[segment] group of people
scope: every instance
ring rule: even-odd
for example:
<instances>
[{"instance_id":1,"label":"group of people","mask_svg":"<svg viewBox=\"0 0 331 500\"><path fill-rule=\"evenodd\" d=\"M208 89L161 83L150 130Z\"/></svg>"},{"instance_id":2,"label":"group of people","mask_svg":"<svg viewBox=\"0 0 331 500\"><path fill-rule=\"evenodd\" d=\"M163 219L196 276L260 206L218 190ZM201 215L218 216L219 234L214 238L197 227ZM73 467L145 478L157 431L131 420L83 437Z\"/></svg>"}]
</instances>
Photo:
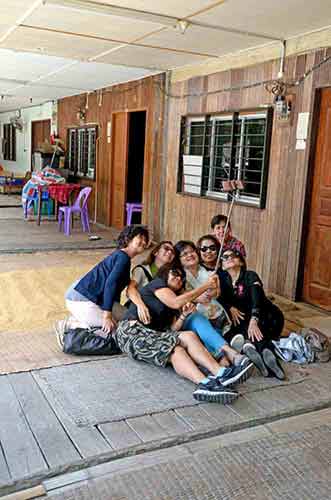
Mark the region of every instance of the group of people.
<instances>
[{"instance_id":1,"label":"group of people","mask_svg":"<svg viewBox=\"0 0 331 500\"><path fill-rule=\"evenodd\" d=\"M65 352L72 352L65 346L72 345L74 336L79 337L79 346L93 345L93 354L107 354L119 350L134 359L163 367L170 364L179 375L192 381L196 386L192 396L199 401L218 402L226 404L233 402L238 396L235 385L245 381L251 375L255 364L263 376L274 376L280 379L286 378L284 372L275 355L272 340L278 340L284 324L283 314L265 295L262 282L256 272L247 269L245 246L231 233L231 226L224 215L216 215L211 222L211 233L201 237L196 244L191 241L181 240L174 245L171 241L162 241L153 248L145 261L131 269L131 259L143 252L149 244L149 232L144 226L127 226L119 235L117 249L70 287L66 294L66 306L72 316L56 323L56 331L59 344ZM121 294L125 288L128 300L124 307L120 302ZM218 257L221 241L223 246L220 264L217 268ZM76 350L76 354L86 354L83 346L80 352Z\"/></svg>"}]
</instances>

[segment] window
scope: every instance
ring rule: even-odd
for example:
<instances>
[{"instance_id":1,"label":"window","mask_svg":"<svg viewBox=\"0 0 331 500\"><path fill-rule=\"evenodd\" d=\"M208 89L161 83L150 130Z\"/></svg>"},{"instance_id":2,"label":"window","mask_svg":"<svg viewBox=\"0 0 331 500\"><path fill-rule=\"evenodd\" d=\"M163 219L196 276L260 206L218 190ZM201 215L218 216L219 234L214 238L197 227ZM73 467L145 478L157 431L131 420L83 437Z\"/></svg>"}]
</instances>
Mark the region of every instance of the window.
<instances>
[{"instance_id":1,"label":"window","mask_svg":"<svg viewBox=\"0 0 331 500\"><path fill-rule=\"evenodd\" d=\"M16 161L16 128L12 125L14 124L4 124L3 127L3 159L5 160L12 161Z\"/></svg>"},{"instance_id":2,"label":"window","mask_svg":"<svg viewBox=\"0 0 331 500\"><path fill-rule=\"evenodd\" d=\"M69 170L79 177L85 177L94 179L95 175L96 161L96 148L97 126L87 127L72 128L68 129L68 158L67 158Z\"/></svg>"},{"instance_id":3,"label":"window","mask_svg":"<svg viewBox=\"0 0 331 500\"><path fill-rule=\"evenodd\" d=\"M218 198L226 201L230 196L222 191L222 181L233 179L243 180L244 190L240 192L240 202L246 204L264 208L265 204L267 176L272 122L272 107L270 110L253 112L236 112L230 114L189 117L182 118L180 165L178 183L178 191L183 193Z\"/></svg>"}]
</instances>

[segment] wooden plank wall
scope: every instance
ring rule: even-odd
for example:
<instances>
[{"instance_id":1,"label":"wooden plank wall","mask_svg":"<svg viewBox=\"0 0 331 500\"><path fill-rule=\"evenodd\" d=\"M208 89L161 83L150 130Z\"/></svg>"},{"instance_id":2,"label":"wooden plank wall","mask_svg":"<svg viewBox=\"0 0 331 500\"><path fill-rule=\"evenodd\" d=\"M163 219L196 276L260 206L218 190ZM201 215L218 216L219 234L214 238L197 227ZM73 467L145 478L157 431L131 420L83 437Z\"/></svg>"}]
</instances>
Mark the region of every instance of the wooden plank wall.
<instances>
[{"instance_id":1,"label":"wooden plank wall","mask_svg":"<svg viewBox=\"0 0 331 500\"><path fill-rule=\"evenodd\" d=\"M307 184L309 161L310 139L305 151L295 151L297 116L301 112L313 111L316 89L323 86L331 86L331 61L312 74L299 86L294 88L295 100L291 125L281 124L274 119L267 193L267 203L265 209L240 206L235 207L232 219L233 233L244 242L248 251L248 266L260 273L268 290L293 299L296 294L301 250L304 208L308 197ZM163 236L174 241L183 238L196 240L203 234L209 231L210 218L217 213L227 213L228 204L217 201L176 194L181 116L187 114L220 112L235 109L255 108L272 104L273 97L261 86L245 90L212 94L202 97L185 97L180 99L170 98L167 155L167 175L165 209L164 232ZM186 81L174 83L170 88L170 93L174 95L198 93L204 90L212 91L249 82L254 82L278 77L279 61L277 60L249 67L231 70L203 77L196 77ZM330 54L330 49L322 50L287 58L285 67L286 77L295 80L321 59ZM310 131L312 126L310 119Z\"/></svg>"},{"instance_id":2,"label":"wooden plank wall","mask_svg":"<svg viewBox=\"0 0 331 500\"><path fill-rule=\"evenodd\" d=\"M111 143L107 143L107 122L111 120L113 112L146 110L146 137L143 204L144 204L143 223L148 223L154 240L160 238L159 229L160 211L159 213L161 191L159 187L159 177L161 156L160 152L161 144L159 139L163 113L162 98L156 86L163 85L163 74L133 82L103 89L102 103L99 107L97 93L89 94L88 108L86 115L85 123L96 123L99 128L97 171L97 181L81 180L83 185L92 185L93 191L90 206L90 216L94 219L95 195L97 191L97 221L106 225L110 225L110 209L111 203L110 199L111 177ZM80 108L85 110L86 98L86 93L80 95L59 100L58 107L58 126L60 138L66 142L67 138L67 128L78 125L77 113Z\"/></svg>"}]
</instances>

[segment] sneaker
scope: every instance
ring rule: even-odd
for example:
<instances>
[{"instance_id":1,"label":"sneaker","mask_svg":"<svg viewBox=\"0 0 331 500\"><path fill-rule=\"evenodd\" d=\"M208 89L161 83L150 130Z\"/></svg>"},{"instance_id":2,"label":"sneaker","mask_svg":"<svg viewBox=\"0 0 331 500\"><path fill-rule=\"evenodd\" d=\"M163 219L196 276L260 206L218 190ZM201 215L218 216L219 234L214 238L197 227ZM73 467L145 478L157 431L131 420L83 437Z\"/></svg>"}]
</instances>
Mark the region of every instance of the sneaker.
<instances>
[{"instance_id":1,"label":"sneaker","mask_svg":"<svg viewBox=\"0 0 331 500\"><path fill-rule=\"evenodd\" d=\"M55 332L57 340L57 342L61 350L63 350L64 346L64 336L67 330L68 330L67 325L67 319L62 319L64 320L59 320L55 322L54 327Z\"/></svg>"},{"instance_id":2,"label":"sneaker","mask_svg":"<svg viewBox=\"0 0 331 500\"><path fill-rule=\"evenodd\" d=\"M262 356L258 353L254 345L250 343L246 343L243 347L243 351L244 353L258 369L260 372L264 377L268 377L269 373L267 368L265 364L264 363Z\"/></svg>"},{"instance_id":3,"label":"sneaker","mask_svg":"<svg viewBox=\"0 0 331 500\"><path fill-rule=\"evenodd\" d=\"M237 334L231 339L230 344L230 346L239 353L241 353L245 340L244 336L241 334Z\"/></svg>"},{"instance_id":4,"label":"sneaker","mask_svg":"<svg viewBox=\"0 0 331 500\"><path fill-rule=\"evenodd\" d=\"M263 359L265 364L276 378L280 380L284 380L285 378L285 374L282 368L278 362L274 354L271 350L266 348L262 352Z\"/></svg>"},{"instance_id":5,"label":"sneaker","mask_svg":"<svg viewBox=\"0 0 331 500\"><path fill-rule=\"evenodd\" d=\"M224 387L217 378L210 378L207 383L200 383L197 388L193 393L193 397L198 401L205 402L214 402L224 404L230 404L238 398L238 393L231 389Z\"/></svg>"},{"instance_id":6,"label":"sneaker","mask_svg":"<svg viewBox=\"0 0 331 500\"><path fill-rule=\"evenodd\" d=\"M245 366L251 362L247 356L246 355L238 354L234 357L233 362L233 364L236 366Z\"/></svg>"},{"instance_id":7,"label":"sneaker","mask_svg":"<svg viewBox=\"0 0 331 500\"><path fill-rule=\"evenodd\" d=\"M219 377L215 377L222 383L222 385L226 387L236 383L242 383L246 381L251 375L254 367L252 361L248 360L249 361L242 366L237 366L233 365L229 367L224 369L223 375Z\"/></svg>"}]
</instances>

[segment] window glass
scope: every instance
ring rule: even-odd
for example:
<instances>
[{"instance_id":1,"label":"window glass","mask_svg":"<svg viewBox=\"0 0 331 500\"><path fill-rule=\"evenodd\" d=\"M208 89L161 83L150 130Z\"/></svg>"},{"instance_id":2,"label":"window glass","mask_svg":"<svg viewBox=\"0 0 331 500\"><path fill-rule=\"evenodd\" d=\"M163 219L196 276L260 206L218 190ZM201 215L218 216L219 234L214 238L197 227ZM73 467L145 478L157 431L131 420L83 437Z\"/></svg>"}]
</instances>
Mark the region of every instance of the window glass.
<instances>
[{"instance_id":1,"label":"window glass","mask_svg":"<svg viewBox=\"0 0 331 500\"><path fill-rule=\"evenodd\" d=\"M188 118L182 122L186 128L185 135L185 146L182 150L183 155L192 155L187 158L183 156L183 169L184 173L182 185L179 191L225 199L230 197L223 190L222 182L228 180L242 180L244 184L244 190L240 192L240 202L263 207L265 202L265 192L267 169L270 145L270 135L269 131L272 118L271 110L264 113L258 112L242 113L238 112L228 115L196 117Z\"/></svg>"}]
</instances>

